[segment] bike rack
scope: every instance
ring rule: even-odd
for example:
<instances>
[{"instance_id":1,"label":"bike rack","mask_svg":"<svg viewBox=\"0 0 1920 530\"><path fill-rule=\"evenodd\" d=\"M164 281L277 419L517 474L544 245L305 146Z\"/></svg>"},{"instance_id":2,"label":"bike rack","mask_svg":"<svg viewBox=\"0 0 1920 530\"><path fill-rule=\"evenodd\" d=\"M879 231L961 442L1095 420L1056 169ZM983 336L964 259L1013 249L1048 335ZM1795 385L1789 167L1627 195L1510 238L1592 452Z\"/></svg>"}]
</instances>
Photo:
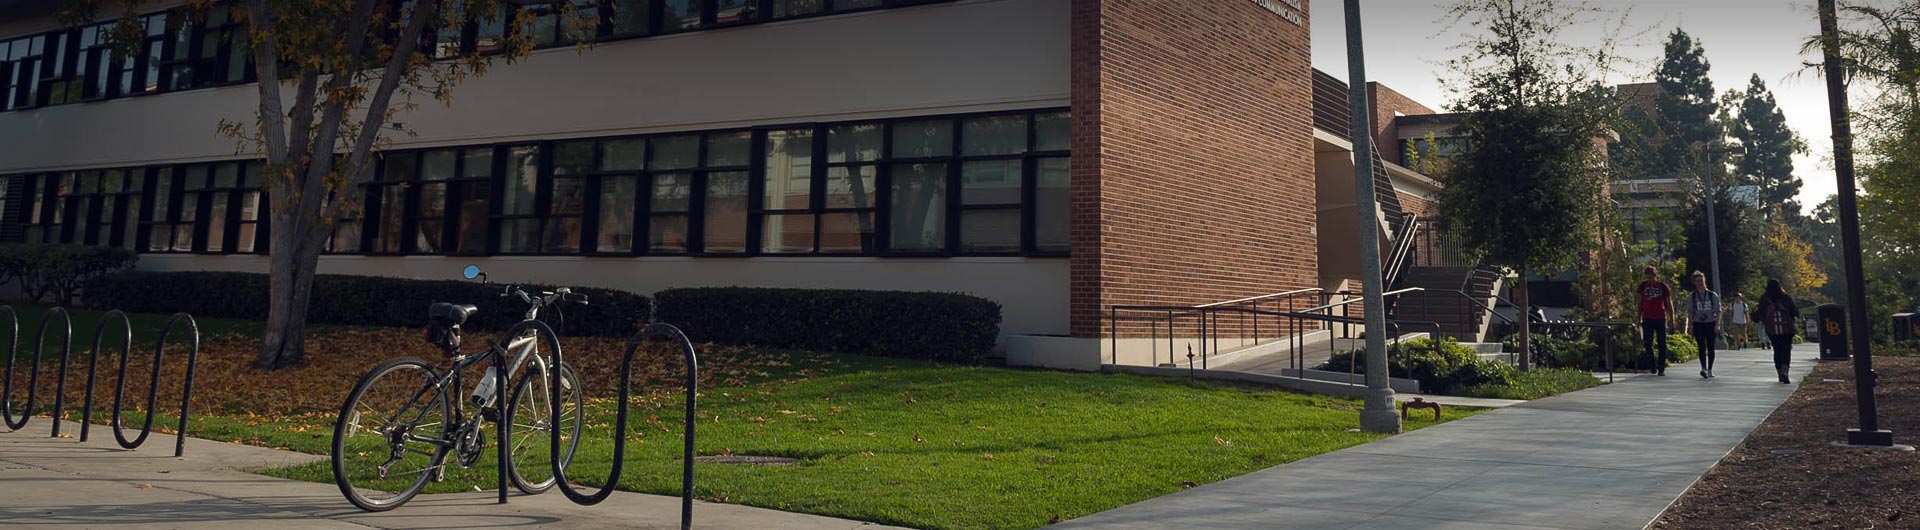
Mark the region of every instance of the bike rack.
<instances>
[{"instance_id":1,"label":"bike rack","mask_svg":"<svg viewBox=\"0 0 1920 530\"><path fill-rule=\"evenodd\" d=\"M620 365L619 402L613 438L613 460L609 474L601 489L593 494L582 493L567 480L560 452L561 445L560 430L551 430L550 457L556 486L570 501L583 506L596 505L606 500L614 490L623 471L632 386L631 369L635 356L642 346L655 339L671 340L679 345L686 365L685 396L685 437L682 456L681 529L691 529L694 490L693 486L696 421L695 417L698 380L697 354L690 340L683 331L672 325L656 322L647 325L629 340L628 347ZM562 408L561 369L550 370L550 410L558 411ZM527 321L515 326L506 336L515 336L523 328L533 328L553 338L552 329L537 321ZM556 368L563 364L564 355L555 337L553 356ZM503 477L501 502L505 501L505 487Z\"/></svg>"},{"instance_id":2,"label":"bike rack","mask_svg":"<svg viewBox=\"0 0 1920 530\"><path fill-rule=\"evenodd\" d=\"M120 370L116 378L111 423L117 442L124 449L138 449L151 435L156 409L164 350L176 327L183 326L189 335L188 360L183 386L174 457L183 455L190 409L191 394L200 346L200 334L195 320L189 314L177 313L166 322L156 342L147 398L147 413L138 436L129 440L124 431L124 386L132 345L132 324L126 313L115 309L102 315L91 349L82 410L80 441L88 440L94 404L98 359L109 322L118 321L121 326ZM17 363L18 315L11 306L0 305L0 312L6 315L11 331L8 351L9 365L3 388L4 404L0 409L6 427L15 430L23 429L32 417L38 384L39 368L48 328L57 314L63 325L62 355L56 390L51 437L59 437L65 402L65 385L70 367L72 328L71 314L62 307L53 307L42 321L36 341L24 407L17 422L13 415L13 363Z\"/></svg>"}]
</instances>

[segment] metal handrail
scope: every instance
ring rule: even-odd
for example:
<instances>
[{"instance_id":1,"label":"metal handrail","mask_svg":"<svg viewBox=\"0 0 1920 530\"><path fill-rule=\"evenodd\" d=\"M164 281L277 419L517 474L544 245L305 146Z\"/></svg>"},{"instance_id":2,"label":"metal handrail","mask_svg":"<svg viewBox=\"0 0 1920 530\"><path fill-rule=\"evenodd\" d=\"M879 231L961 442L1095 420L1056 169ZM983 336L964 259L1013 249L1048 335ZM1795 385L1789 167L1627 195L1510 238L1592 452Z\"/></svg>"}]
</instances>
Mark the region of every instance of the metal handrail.
<instances>
[{"instance_id":1,"label":"metal handrail","mask_svg":"<svg viewBox=\"0 0 1920 530\"><path fill-rule=\"evenodd\" d=\"M1318 292L1324 291L1324 289L1316 287L1252 297L1192 306L1192 308L1201 308L1214 307L1226 305L1267 299L1286 296L1296 296L1302 294Z\"/></svg>"},{"instance_id":2,"label":"metal handrail","mask_svg":"<svg viewBox=\"0 0 1920 530\"><path fill-rule=\"evenodd\" d=\"M1397 238L1392 243L1392 247L1383 271L1383 285L1392 286L1397 284L1403 275L1412 255L1420 222L1418 214L1407 213Z\"/></svg>"},{"instance_id":3,"label":"metal handrail","mask_svg":"<svg viewBox=\"0 0 1920 530\"><path fill-rule=\"evenodd\" d=\"M1306 312L1314 312L1324 310L1329 310L1336 307L1342 307L1351 304L1364 301L1364 298L1356 298L1303 310ZM1398 290L1382 293L1382 297L1399 295L1411 292L1425 291L1426 289L1418 287L1411 287ZM1332 294L1343 294L1351 296L1354 293L1348 292L1340 292Z\"/></svg>"}]
</instances>

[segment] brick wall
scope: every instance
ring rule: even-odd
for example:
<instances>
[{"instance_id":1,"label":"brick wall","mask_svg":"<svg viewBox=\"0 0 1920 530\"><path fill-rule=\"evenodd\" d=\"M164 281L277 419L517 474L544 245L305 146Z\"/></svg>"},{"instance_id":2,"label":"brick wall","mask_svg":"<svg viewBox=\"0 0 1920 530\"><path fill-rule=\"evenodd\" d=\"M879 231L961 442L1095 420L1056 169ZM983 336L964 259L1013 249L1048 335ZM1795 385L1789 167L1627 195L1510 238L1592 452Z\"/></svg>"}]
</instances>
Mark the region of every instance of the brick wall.
<instances>
[{"instance_id":1,"label":"brick wall","mask_svg":"<svg viewBox=\"0 0 1920 530\"><path fill-rule=\"evenodd\" d=\"M1374 134L1373 139L1385 161L1405 165L1404 154L1399 145L1398 127L1395 122L1396 112L1409 116L1436 113L1432 109L1376 82L1370 82L1367 87L1372 113L1370 126Z\"/></svg>"},{"instance_id":2,"label":"brick wall","mask_svg":"<svg viewBox=\"0 0 1920 530\"><path fill-rule=\"evenodd\" d=\"M1394 191L1398 196L1404 211L1411 214L1415 214L1424 219L1432 219L1438 216L1437 202L1400 190Z\"/></svg>"},{"instance_id":3,"label":"brick wall","mask_svg":"<svg viewBox=\"0 0 1920 530\"><path fill-rule=\"evenodd\" d=\"M1108 307L1115 305L1191 305L1316 286L1317 270L1310 81L1309 32L1248 0L1072 0L1074 144L1073 148L1072 333L1079 338L1104 336Z\"/></svg>"}]
</instances>

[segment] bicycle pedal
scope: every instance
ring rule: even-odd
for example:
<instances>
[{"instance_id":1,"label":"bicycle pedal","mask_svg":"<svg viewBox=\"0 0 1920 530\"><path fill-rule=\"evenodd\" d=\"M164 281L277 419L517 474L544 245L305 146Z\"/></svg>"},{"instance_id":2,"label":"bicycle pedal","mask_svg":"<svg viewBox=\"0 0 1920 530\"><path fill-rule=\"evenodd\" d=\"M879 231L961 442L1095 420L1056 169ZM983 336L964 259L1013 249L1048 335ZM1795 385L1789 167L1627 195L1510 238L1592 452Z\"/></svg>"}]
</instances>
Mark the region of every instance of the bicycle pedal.
<instances>
[{"instance_id":1,"label":"bicycle pedal","mask_svg":"<svg viewBox=\"0 0 1920 530\"><path fill-rule=\"evenodd\" d=\"M497 408L488 407L480 409L480 416L485 420L497 424L501 423L501 416Z\"/></svg>"}]
</instances>

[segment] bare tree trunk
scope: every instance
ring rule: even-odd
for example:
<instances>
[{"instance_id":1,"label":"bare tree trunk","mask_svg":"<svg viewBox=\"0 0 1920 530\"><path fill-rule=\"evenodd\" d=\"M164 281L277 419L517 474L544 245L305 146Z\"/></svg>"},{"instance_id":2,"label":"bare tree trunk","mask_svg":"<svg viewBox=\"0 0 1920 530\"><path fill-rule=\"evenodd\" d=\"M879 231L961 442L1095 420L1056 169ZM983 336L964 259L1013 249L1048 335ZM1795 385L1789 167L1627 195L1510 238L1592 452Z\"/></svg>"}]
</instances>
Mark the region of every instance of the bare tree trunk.
<instances>
[{"instance_id":1,"label":"bare tree trunk","mask_svg":"<svg viewBox=\"0 0 1920 530\"><path fill-rule=\"evenodd\" d=\"M296 365L303 359L307 315L317 264L318 252L324 243L325 222L310 215L275 213L274 218L276 234L271 243L272 251L270 255L268 320L262 348L253 364L256 369L275 370Z\"/></svg>"},{"instance_id":2,"label":"bare tree trunk","mask_svg":"<svg viewBox=\"0 0 1920 530\"><path fill-rule=\"evenodd\" d=\"M1531 332L1531 316L1532 312L1528 281L1530 271L1526 266L1521 268L1518 284L1517 303L1519 307L1519 345L1521 352L1519 359L1519 369L1523 371L1531 370L1532 345Z\"/></svg>"}]
</instances>

